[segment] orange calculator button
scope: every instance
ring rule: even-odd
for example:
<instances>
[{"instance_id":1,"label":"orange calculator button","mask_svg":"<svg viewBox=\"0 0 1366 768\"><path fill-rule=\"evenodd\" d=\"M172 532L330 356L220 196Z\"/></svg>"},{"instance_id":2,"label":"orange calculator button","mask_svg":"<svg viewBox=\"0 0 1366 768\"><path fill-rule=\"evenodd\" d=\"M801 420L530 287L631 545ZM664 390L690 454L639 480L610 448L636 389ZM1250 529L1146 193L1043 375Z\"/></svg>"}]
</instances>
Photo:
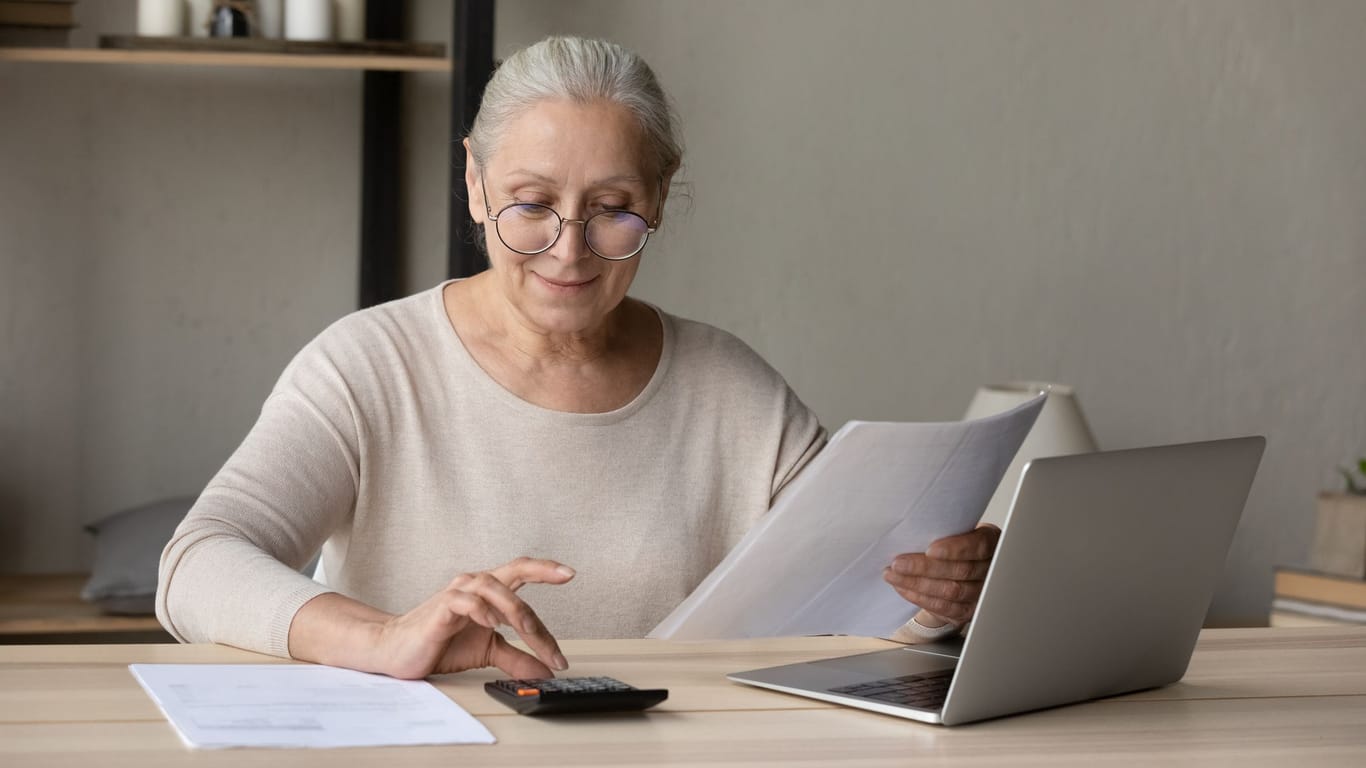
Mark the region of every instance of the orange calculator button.
<instances>
[{"instance_id":1,"label":"orange calculator button","mask_svg":"<svg viewBox=\"0 0 1366 768\"><path fill-rule=\"evenodd\" d=\"M521 688L516 691L518 696L534 696L540 694L540 690L535 688Z\"/></svg>"}]
</instances>

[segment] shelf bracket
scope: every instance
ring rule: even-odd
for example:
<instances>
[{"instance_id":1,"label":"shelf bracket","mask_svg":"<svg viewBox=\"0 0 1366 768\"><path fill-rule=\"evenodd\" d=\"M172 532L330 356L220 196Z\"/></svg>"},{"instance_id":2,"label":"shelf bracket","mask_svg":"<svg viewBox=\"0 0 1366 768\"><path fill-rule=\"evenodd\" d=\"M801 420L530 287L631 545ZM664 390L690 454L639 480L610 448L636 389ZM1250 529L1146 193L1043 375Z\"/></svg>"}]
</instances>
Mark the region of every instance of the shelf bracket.
<instances>
[{"instance_id":1,"label":"shelf bracket","mask_svg":"<svg viewBox=\"0 0 1366 768\"><path fill-rule=\"evenodd\" d=\"M400 291L401 234L399 214L401 207L402 76L399 72L367 70L363 73L363 98L359 286L359 306L364 308L398 298ZM372 40L397 40L403 38L404 2L368 2L366 6L366 38Z\"/></svg>"},{"instance_id":2,"label":"shelf bracket","mask_svg":"<svg viewBox=\"0 0 1366 768\"><path fill-rule=\"evenodd\" d=\"M475 226L468 213L465 183L465 155L462 144L477 111L486 85L493 71L494 0L454 0L453 7L450 142L450 169L448 229L448 277L469 277L485 269L488 261L473 239L481 234L481 229Z\"/></svg>"}]
</instances>

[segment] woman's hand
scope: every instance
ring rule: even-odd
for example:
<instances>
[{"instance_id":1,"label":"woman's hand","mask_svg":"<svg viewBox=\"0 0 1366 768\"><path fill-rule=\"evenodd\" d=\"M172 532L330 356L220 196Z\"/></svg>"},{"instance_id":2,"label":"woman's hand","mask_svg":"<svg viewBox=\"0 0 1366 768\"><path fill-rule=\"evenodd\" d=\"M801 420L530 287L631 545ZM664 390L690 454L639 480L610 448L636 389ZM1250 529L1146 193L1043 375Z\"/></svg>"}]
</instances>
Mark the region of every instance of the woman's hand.
<instances>
[{"instance_id":1,"label":"woman's hand","mask_svg":"<svg viewBox=\"0 0 1366 768\"><path fill-rule=\"evenodd\" d=\"M552 671L569 667L554 638L532 609L514 593L526 583L564 584L574 576L573 570L556 562L523 557L485 572L460 574L448 586L405 614L392 616L335 593L320 595L298 611L290 630L290 652L295 658L411 679L493 665L514 678L552 677ZM501 625L511 626L535 655L514 647L494 630Z\"/></svg>"},{"instance_id":2,"label":"woman's hand","mask_svg":"<svg viewBox=\"0 0 1366 768\"><path fill-rule=\"evenodd\" d=\"M884 570L884 578L902 597L938 618L942 622L963 626L973 617L986 575L1000 537L1001 530L993 524L981 524L971 532L937 540L930 545L925 553L910 553L897 556L889 567Z\"/></svg>"}]
</instances>

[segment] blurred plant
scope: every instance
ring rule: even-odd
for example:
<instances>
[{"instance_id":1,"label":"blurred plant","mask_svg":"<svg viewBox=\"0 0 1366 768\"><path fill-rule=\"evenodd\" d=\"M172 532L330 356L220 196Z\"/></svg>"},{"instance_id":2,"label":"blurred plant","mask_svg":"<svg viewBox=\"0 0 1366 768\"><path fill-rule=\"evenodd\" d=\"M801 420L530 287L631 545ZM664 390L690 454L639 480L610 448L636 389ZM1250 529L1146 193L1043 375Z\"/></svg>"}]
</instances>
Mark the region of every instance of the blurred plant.
<instances>
[{"instance_id":1,"label":"blurred plant","mask_svg":"<svg viewBox=\"0 0 1366 768\"><path fill-rule=\"evenodd\" d=\"M1366 457L1358 460L1355 474L1352 469L1345 467L1338 467L1339 471L1344 478L1346 486L1345 490L1347 494L1362 496L1366 496ZM1356 477L1357 473L1361 476L1360 480Z\"/></svg>"}]
</instances>

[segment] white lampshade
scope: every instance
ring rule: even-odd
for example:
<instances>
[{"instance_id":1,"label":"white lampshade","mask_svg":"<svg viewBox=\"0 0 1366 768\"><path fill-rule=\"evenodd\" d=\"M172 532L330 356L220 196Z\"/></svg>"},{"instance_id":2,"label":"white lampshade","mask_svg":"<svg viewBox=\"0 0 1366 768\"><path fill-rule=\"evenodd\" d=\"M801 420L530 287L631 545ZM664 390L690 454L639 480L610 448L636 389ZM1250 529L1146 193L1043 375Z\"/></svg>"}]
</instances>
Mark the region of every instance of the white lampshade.
<instances>
[{"instance_id":1,"label":"white lampshade","mask_svg":"<svg viewBox=\"0 0 1366 768\"><path fill-rule=\"evenodd\" d=\"M1006 411L1046 392L1047 398L1038 418L1006 472L982 517L982 521L1002 525L1020 478L1025 463L1035 458L1093 452L1098 448L1071 387L1055 383L1022 381L979 388L963 418L974 419Z\"/></svg>"}]
</instances>

